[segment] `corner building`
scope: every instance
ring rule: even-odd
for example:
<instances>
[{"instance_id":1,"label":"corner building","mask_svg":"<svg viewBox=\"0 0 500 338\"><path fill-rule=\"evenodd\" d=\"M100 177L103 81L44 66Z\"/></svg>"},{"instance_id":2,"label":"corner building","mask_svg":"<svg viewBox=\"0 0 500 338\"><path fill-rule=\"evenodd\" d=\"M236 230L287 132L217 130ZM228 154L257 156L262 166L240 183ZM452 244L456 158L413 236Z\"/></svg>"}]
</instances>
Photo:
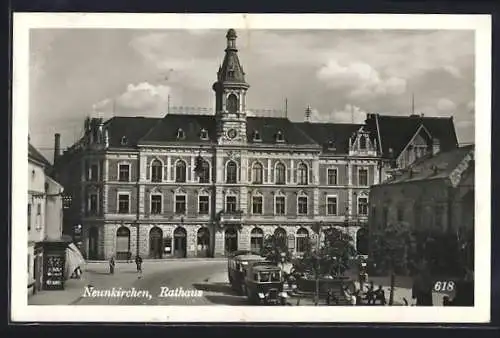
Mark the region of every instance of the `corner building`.
<instances>
[{"instance_id":1,"label":"corner building","mask_svg":"<svg viewBox=\"0 0 500 338\"><path fill-rule=\"evenodd\" d=\"M367 223L369 187L384 179L384 170L391 162L380 150L378 124L321 124L309 122L310 108L305 111L305 122L293 122L286 118L247 116L246 103L249 86L237 54L235 30L230 29L226 34L227 43L224 60L217 73L217 80L212 86L216 99L215 115L168 114L161 118L129 117L114 117L106 121L95 118L85 120L85 136L61 155L56 144L55 165L59 178L74 199L65 216L67 232L77 225L82 225L82 250L89 259L109 259L112 255L121 260L139 253L144 258L223 256L232 251L261 248L265 235L276 233L287 237L290 250L297 254L304 250L305 241L314 235L311 226L317 222L342 228L349 232L361 253L367 251L365 228ZM370 115L374 122L378 116Z\"/></svg>"}]
</instances>

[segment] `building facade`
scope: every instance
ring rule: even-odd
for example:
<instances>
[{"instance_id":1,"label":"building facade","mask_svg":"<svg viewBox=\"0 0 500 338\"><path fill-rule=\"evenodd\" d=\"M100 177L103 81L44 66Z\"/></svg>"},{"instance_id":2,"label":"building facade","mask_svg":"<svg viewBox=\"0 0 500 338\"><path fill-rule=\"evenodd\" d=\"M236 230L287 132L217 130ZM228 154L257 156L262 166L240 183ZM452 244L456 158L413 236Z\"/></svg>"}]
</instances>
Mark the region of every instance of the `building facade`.
<instances>
[{"instance_id":1,"label":"building facade","mask_svg":"<svg viewBox=\"0 0 500 338\"><path fill-rule=\"evenodd\" d=\"M135 117L114 117L106 121L95 117L86 119L84 137L62 154L56 137L55 169L67 192L72 195L72 203L67 212L67 231L71 232L73 227L80 225L82 230L82 249L89 259L127 258L136 254L150 258L201 256L220 256L236 250L259 249L266 235L277 233L287 237L289 248L295 253L303 252L307 238L314 236L311 226L317 222L345 229L359 244L358 231L366 228L369 210L369 190L371 185L380 183L399 162L395 160L395 150L381 147L381 141L390 145L390 137L381 139L380 126L389 127L381 115L371 113L365 124L314 123L309 121L310 109L305 109L305 122L293 122L286 118L247 116L247 93L251 91L237 54L235 30L228 30L225 57L212 87L216 103L215 115L170 114L157 118ZM452 122L443 138L456 140ZM426 119L405 117L405 121L424 123ZM430 150L430 142L440 136L424 138ZM417 129L406 136L409 143ZM366 251L366 244L362 244L359 250Z\"/></svg>"},{"instance_id":2,"label":"building facade","mask_svg":"<svg viewBox=\"0 0 500 338\"><path fill-rule=\"evenodd\" d=\"M28 255L27 259L28 265L28 293L31 294L41 290L43 286L44 266L44 250L45 244L49 241L61 240L63 223L62 214L62 186L47 174L51 167L50 163L44 158L36 148L29 144L28 147L28 193L27 216L28 246Z\"/></svg>"}]
</instances>

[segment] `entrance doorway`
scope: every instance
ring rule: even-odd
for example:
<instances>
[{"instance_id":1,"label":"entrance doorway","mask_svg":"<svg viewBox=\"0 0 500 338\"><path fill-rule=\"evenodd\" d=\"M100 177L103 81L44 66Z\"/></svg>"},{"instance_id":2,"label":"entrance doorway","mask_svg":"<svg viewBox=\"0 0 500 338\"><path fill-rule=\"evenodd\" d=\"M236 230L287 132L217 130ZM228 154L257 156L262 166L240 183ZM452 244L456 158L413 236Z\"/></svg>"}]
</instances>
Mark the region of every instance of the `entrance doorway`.
<instances>
[{"instance_id":1,"label":"entrance doorway","mask_svg":"<svg viewBox=\"0 0 500 338\"><path fill-rule=\"evenodd\" d=\"M174 231L174 256L178 258L185 258L187 254L187 234L185 229L181 227L177 227Z\"/></svg>"},{"instance_id":2,"label":"entrance doorway","mask_svg":"<svg viewBox=\"0 0 500 338\"><path fill-rule=\"evenodd\" d=\"M197 256L200 257L208 257L209 255L210 233L208 229L208 228L203 227L198 230L197 237Z\"/></svg>"},{"instance_id":3,"label":"entrance doorway","mask_svg":"<svg viewBox=\"0 0 500 338\"><path fill-rule=\"evenodd\" d=\"M94 260L98 259L98 228L96 227L91 227L89 230L89 244L88 259L90 260Z\"/></svg>"},{"instance_id":4,"label":"entrance doorway","mask_svg":"<svg viewBox=\"0 0 500 338\"><path fill-rule=\"evenodd\" d=\"M234 228L229 228L225 230L225 248L226 254L228 254L238 250L238 234L236 229Z\"/></svg>"},{"instance_id":5,"label":"entrance doorway","mask_svg":"<svg viewBox=\"0 0 500 338\"><path fill-rule=\"evenodd\" d=\"M150 258L157 259L161 259L163 254L163 232L160 228L155 226L150 230L149 237L150 248L149 253Z\"/></svg>"},{"instance_id":6,"label":"entrance doorway","mask_svg":"<svg viewBox=\"0 0 500 338\"><path fill-rule=\"evenodd\" d=\"M130 255L130 230L123 226L117 230L116 239L116 260L128 260Z\"/></svg>"}]
</instances>

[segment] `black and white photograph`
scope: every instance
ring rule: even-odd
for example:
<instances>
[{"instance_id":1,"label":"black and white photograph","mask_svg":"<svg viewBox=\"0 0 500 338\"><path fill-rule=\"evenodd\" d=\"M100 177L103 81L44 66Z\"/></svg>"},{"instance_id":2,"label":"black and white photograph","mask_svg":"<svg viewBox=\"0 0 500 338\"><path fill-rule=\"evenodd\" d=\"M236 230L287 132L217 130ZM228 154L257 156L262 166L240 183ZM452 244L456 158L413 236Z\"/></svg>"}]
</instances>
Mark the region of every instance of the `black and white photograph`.
<instances>
[{"instance_id":1,"label":"black and white photograph","mask_svg":"<svg viewBox=\"0 0 500 338\"><path fill-rule=\"evenodd\" d=\"M12 320L33 321L272 322L487 322L490 318L490 247L491 17L484 15L415 15L141 14L15 13L13 46L13 123L11 265Z\"/></svg>"}]
</instances>

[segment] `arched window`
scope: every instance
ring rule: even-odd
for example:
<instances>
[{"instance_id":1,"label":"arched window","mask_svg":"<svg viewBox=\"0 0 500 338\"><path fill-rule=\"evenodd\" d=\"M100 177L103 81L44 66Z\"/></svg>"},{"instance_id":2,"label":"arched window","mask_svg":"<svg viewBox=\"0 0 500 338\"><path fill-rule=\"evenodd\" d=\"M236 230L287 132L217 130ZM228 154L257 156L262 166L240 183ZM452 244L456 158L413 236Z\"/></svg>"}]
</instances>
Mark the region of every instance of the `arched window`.
<instances>
[{"instance_id":1,"label":"arched window","mask_svg":"<svg viewBox=\"0 0 500 338\"><path fill-rule=\"evenodd\" d=\"M181 182L186 182L186 163L183 161L181 160L176 163L175 172L175 181L178 182L183 183Z\"/></svg>"},{"instance_id":2,"label":"arched window","mask_svg":"<svg viewBox=\"0 0 500 338\"><path fill-rule=\"evenodd\" d=\"M238 109L238 100L235 94L230 94L227 99L227 111L231 113L236 113L236 112Z\"/></svg>"},{"instance_id":3,"label":"arched window","mask_svg":"<svg viewBox=\"0 0 500 338\"><path fill-rule=\"evenodd\" d=\"M283 163L279 163L276 165L275 174L275 183L278 184L286 184L286 169L284 164Z\"/></svg>"},{"instance_id":4,"label":"arched window","mask_svg":"<svg viewBox=\"0 0 500 338\"><path fill-rule=\"evenodd\" d=\"M365 136L361 136L359 140L359 147L361 150L365 150L367 145L366 138Z\"/></svg>"},{"instance_id":5,"label":"arched window","mask_svg":"<svg viewBox=\"0 0 500 338\"><path fill-rule=\"evenodd\" d=\"M160 160L154 159L151 165L151 181L154 182L160 182L162 181L163 173L163 166Z\"/></svg>"},{"instance_id":6,"label":"arched window","mask_svg":"<svg viewBox=\"0 0 500 338\"><path fill-rule=\"evenodd\" d=\"M274 231L274 235L278 238L286 238L286 230L280 227L279 227Z\"/></svg>"},{"instance_id":7,"label":"arched window","mask_svg":"<svg viewBox=\"0 0 500 338\"><path fill-rule=\"evenodd\" d=\"M263 230L259 228L253 228L250 235L251 239L251 251L253 252L260 253L262 249L264 237Z\"/></svg>"},{"instance_id":8,"label":"arched window","mask_svg":"<svg viewBox=\"0 0 500 338\"><path fill-rule=\"evenodd\" d=\"M226 183L237 183L237 165L234 161L230 161L227 163L226 172Z\"/></svg>"},{"instance_id":9,"label":"arched window","mask_svg":"<svg viewBox=\"0 0 500 338\"><path fill-rule=\"evenodd\" d=\"M296 238L296 252L299 253L304 253L307 249L308 244L309 240L309 233L305 228L301 228L297 231Z\"/></svg>"},{"instance_id":10,"label":"arched window","mask_svg":"<svg viewBox=\"0 0 500 338\"><path fill-rule=\"evenodd\" d=\"M261 164L257 162L255 163L254 163L252 168L253 182L255 184L262 184L263 182L263 169L262 164Z\"/></svg>"},{"instance_id":11,"label":"arched window","mask_svg":"<svg viewBox=\"0 0 500 338\"><path fill-rule=\"evenodd\" d=\"M208 162L204 160L201 166L201 170L199 174L199 182L202 183L210 183L210 166Z\"/></svg>"},{"instance_id":12,"label":"arched window","mask_svg":"<svg viewBox=\"0 0 500 338\"><path fill-rule=\"evenodd\" d=\"M298 184L301 185L307 185L308 183L308 170L307 166L303 163L300 163L298 167Z\"/></svg>"}]
</instances>

